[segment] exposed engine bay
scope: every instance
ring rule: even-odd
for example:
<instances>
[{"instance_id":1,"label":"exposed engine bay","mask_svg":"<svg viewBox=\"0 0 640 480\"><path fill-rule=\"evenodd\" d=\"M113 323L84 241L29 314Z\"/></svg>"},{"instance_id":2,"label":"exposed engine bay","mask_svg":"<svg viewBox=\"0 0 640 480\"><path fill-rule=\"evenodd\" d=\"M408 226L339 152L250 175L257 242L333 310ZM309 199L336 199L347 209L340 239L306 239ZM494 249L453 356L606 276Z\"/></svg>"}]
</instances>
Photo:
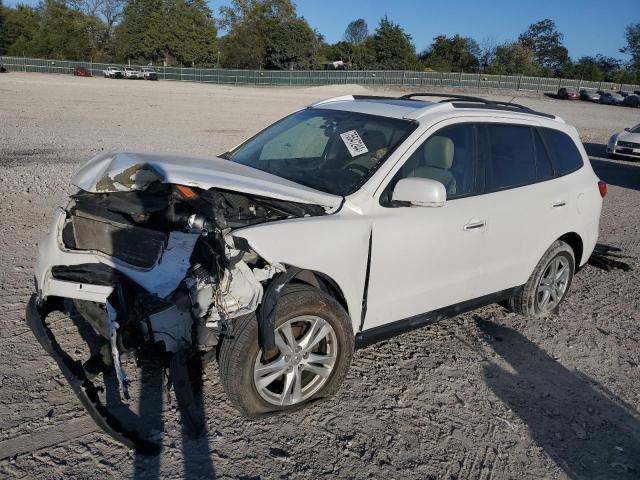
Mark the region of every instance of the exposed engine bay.
<instances>
[{"instance_id":1,"label":"exposed engine bay","mask_svg":"<svg viewBox=\"0 0 640 480\"><path fill-rule=\"evenodd\" d=\"M42 344L56 360L76 393L96 422L115 438L135 448L150 450L155 448L133 431L129 431L101 405L91 378L114 368L121 397L129 399L127 374L120 360L122 355L152 355L170 372L179 406L187 408L194 393L177 385L193 385L202 371L202 365L215 356L216 346L224 335L233 334L234 318L255 313L260 329L260 345L265 352L274 347L273 311L279 289L296 274L297 268L267 262L253 251L245 239L232 235L235 229L271 221L326 214L324 207L216 189L209 190L157 181L154 170L143 166L125 174L126 178L150 180L122 188L112 183L102 192L80 191L72 196L61 223L60 248L68 252L85 252L105 261L53 266L50 272L51 279L86 290L81 294L35 299L35 305L27 313L28 321ZM83 364L74 361L62 350L44 321L49 311L69 309L71 298L73 310L89 323L102 340L102 346ZM105 292L105 301L86 300L86 291L93 288ZM192 418L187 422L197 436L203 419ZM271 298L260 311L266 292ZM189 419L190 412L182 411L183 419Z\"/></svg>"}]
</instances>

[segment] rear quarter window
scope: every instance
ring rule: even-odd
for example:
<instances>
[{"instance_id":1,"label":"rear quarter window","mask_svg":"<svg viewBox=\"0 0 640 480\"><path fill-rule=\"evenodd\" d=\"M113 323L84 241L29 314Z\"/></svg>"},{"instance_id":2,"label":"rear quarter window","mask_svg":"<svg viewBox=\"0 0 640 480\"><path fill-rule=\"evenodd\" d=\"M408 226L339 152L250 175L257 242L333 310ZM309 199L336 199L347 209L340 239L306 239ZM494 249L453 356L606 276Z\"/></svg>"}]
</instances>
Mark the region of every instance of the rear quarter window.
<instances>
[{"instance_id":1,"label":"rear quarter window","mask_svg":"<svg viewBox=\"0 0 640 480\"><path fill-rule=\"evenodd\" d=\"M577 170L583 166L583 158L573 140L565 133L558 130L543 128L538 129L544 140L553 164L556 176L564 175Z\"/></svg>"}]
</instances>

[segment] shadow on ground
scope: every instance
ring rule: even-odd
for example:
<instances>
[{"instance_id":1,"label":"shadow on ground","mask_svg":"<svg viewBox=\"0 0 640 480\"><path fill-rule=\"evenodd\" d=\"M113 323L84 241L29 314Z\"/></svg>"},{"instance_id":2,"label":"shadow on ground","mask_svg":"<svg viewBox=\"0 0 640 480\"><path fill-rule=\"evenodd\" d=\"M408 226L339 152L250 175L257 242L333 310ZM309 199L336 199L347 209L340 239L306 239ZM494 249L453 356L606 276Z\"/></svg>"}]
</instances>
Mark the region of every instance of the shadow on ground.
<instances>
[{"instance_id":1,"label":"shadow on ground","mask_svg":"<svg viewBox=\"0 0 640 480\"><path fill-rule=\"evenodd\" d=\"M485 320L476 318L476 322L491 347L510 366L507 370L494 363L485 368L486 383L505 405L523 420L535 442L553 459L570 479L640 479L640 419L637 412L588 377L576 371L568 370L521 334L510 328Z\"/></svg>"},{"instance_id":2,"label":"shadow on ground","mask_svg":"<svg viewBox=\"0 0 640 480\"><path fill-rule=\"evenodd\" d=\"M606 146L602 144L592 143L584 143L585 150L590 157L590 161L597 176L608 184L635 190L640 190L640 163L629 160L623 160L617 161L607 159Z\"/></svg>"}]
</instances>

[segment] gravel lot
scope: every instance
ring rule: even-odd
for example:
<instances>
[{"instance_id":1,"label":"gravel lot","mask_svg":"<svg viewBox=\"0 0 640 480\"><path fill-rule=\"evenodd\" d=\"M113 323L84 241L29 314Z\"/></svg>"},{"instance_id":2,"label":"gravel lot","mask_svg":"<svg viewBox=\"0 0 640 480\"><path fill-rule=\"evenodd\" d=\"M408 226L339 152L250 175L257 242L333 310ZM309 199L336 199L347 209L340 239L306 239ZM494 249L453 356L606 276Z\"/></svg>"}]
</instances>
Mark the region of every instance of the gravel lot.
<instances>
[{"instance_id":1,"label":"gravel lot","mask_svg":"<svg viewBox=\"0 0 640 480\"><path fill-rule=\"evenodd\" d=\"M220 153L276 119L315 100L345 93L372 93L362 87L350 85L299 89L233 87L198 84L75 78L70 76L13 73L0 76L0 210L2 239L0 281L0 478L213 478L317 478L324 474L346 478L489 479L526 478L617 479L640 478L640 233L640 166L630 162L613 162L602 158L609 134L640 122L639 110L534 97L518 98L518 102L558 115L578 128L600 176L611 184L601 223L601 241L623 246L635 268L631 273L603 272L587 266L577 276L559 317L535 320L514 316L494 305L357 352L350 374L336 397L288 416L250 422L238 416L226 401L214 364L207 372L204 403L208 415L207 436L195 441L183 436L175 403L163 405L158 392L159 374L150 370L141 380L148 399L136 408L144 417L146 432L163 439L163 453L156 457L138 456L99 431L83 410L56 367L25 326L22 313L33 286L32 273L37 241L45 234L52 209L69 194L68 179L76 164L100 150L127 149L211 155ZM72 334L74 327L62 316L55 321Z\"/></svg>"}]
</instances>

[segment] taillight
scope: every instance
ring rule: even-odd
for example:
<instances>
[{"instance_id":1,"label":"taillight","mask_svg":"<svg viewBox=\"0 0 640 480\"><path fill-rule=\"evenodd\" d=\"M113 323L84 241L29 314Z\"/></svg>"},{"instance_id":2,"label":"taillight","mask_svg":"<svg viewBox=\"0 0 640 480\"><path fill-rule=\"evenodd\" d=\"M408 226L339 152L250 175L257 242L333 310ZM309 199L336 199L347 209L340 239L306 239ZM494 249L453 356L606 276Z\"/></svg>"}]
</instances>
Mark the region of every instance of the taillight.
<instances>
[{"instance_id":1,"label":"taillight","mask_svg":"<svg viewBox=\"0 0 640 480\"><path fill-rule=\"evenodd\" d=\"M601 197L603 198L606 196L607 192L607 185L604 181L600 180L599 182L598 180L598 186Z\"/></svg>"}]
</instances>

